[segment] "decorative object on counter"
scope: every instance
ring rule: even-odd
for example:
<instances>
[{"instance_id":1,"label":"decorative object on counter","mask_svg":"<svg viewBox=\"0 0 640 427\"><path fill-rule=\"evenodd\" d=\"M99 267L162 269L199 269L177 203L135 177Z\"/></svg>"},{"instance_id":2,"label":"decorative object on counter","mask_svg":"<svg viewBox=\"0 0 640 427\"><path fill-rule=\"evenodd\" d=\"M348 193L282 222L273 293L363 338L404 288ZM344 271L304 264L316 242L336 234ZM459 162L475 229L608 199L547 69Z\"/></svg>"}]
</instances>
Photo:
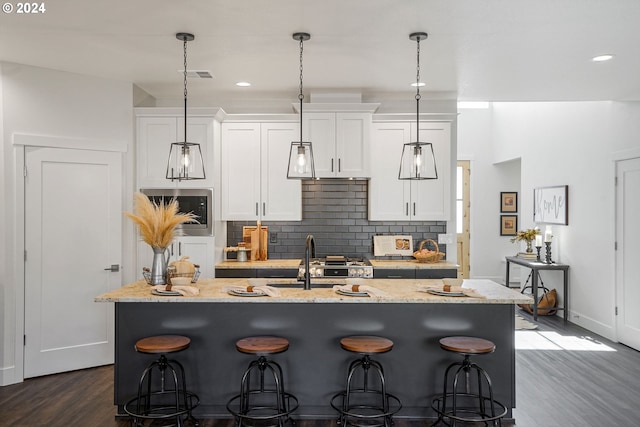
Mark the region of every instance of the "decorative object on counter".
<instances>
[{"instance_id":1,"label":"decorative object on counter","mask_svg":"<svg viewBox=\"0 0 640 427\"><path fill-rule=\"evenodd\" d=\"M424 32L416 32L410 34L409 39L416 41L417 47L416 86L416 138L415 142L404 143L398 177L401 180L420 180L437 179L438 177L434 152L432 143L426 142L420 142L419 134L420 126L420 117L419 113L420 99L420 87L424 85L420 80L420 40L427 40L428 34Z\"/></svg>"},{"instance_id":2,"label":"decorative object on counter","mask_svg":"<svg viewBox=\"0 0 640 427\"><path fill-rule=\"evenodd\" d=\"M432 239L426 239L421 241L419 245L418 250L413 253L413 257L419 262L426 263L436 263L443 259L445 255L445 253L439 251L439 247L437 242ZM434 246L435 250L430 250L424 247L425 243L430 243Z\"/></svg>"},{"instance_id":3,"label":"decorative object on counter","mask_svg":"<svg viewBox=\"0 0 640 427\"><path fill-rule=\"evenodd\" d=\"M274 287L265 285L266 286L257 286L249 285L247 286L226 286L222 288L222 291L234 296L263 296L278 297L281 295L280 290Z\"/></svg>"},{"instance_id":4,"label":"decorative object on counter","mask_svg":"<svg viewBox=\"0 0 640 427\"><path fill-rule=\"evenodd\" d=\"M387 293L381 290L371 286L366 285L352 284L348 284L346 285L334 285L333 289L336 293L347 296L367 297L382 298L387 296Z\"/></svg>"},{"instance_id":5,"label":"decorative object on counter","mask_svg":"<svg viewBox=\"0 0 640 427\"><path fill-rule=\"evenodd\" d=\"M165 284L169 257L166 249L173 242L176 227L185 222L195 221L197 217L191 213L179 213L179 207L177 201L173 199L167 203L155 203L142 193L138 192L134 195L134 213L125 212L126 216L132 220L138 227L142 240L151 246L154 253L152 265L147 277L147 272L143 270L143 274L148 283L152 285Z\"/></svg>"},{"instance_id":6,"label":"decorative object on counter","mask_svg":"<svg viewBox=\"0 0 640 427\"><path fill-rule=\"evenodd\" d=\"M563 186L542 187L534 189L534 222L538 223L555 224L568 225L568 185L561 185Z\"/></svg>"},{"instance_id":7,"label":"decorative object on counter","mask_svg":"<svg viewBox=\"0 0 640 427\"><path fill-rule=\"evenodd\" d=\"M413 238L409 235L378 235L373 236L374 256L411 256L413 253Z\"/></svg>"},{"instance_id":8,"label":"decorative object on counter","mask_svg":"<svg viewBox=\"0 0 640 427\"><path fill-rule=\"evenodd\" d=\"M300 139L291 143L288 166L287 175L288 179L315 179L315 171L312 142L303 142L303 101L304 97L303 90L303 42L311 38L310 33L298 32L292 35L293 39L299 41L300 50L299 59L299 64L300 78L298 99L300 104L299 110L300 114L300 122L299 126L300 132Z\"/></svg>"},{"instance_id":9,"label":"decorative object on counter","mask_svg":"<svg viewBox=\"0 0 640 427\"><path fill-rule=\"evenodd\" d=\"M540 234L540 230L536 227L537 228L532 228L518 231L515 236L511 240L512 243L520 241L524 241L526 244L526 253L527 257L536 257L533 253L532 242L536 237L536 235Z\"/></svg>"},{"instance_id":10,"label":"decorative object on counter","mask_svg":"<svg viewBox=\"0 0 640 427\"><path fill-rule=\"evenodd\" d=\"M500 203L502 213L517 213L517 192L501 192L500 195L501 205Z\"/></svg>"},{"instance_id":11,"label":"decorative object on counter","mask_svg":"<svg viewBox=\"0 0 640 427\"><path fill-rule=\"evenodd\" d=\"M245 244L250 251L250 259L253 261L262 261L267 260L268 254L268 226L262 226L260 221L258 221L256 226L243 226L243 237Z\"/></svg>"},{"instance_id":12,"label":"decorative object on counter","mask_svg":"<svg viewBox=\"0 0 640 427\"><path fill-rule=\"evenodd\" d=\"M466 297L471 297L475 298L486 299L484 295L479 294L475 289L471 288L465 288L459 285L455 285L447 284L439 285L435 284L433 285L422 285L418 286L417 291L420 292L430 293L431 294L440 296L459 297L465 296Z\"/></svg>"},{"instance_id":13,"label":"decorative object on counter","mask_svg":"<svg viewBox=\"0 0 640 427\"><path fill-rule=\"evenodd\" d=\"M193 286L186 286L182 285L180 286L167 284L169 285L157 285L153 286L151 290L152 294L156 295L165 296L194 296L199 295L200 292L198 288Z\"/></svg>"},{"instance_id":14,"label":"decorative object on counter","mask_svg":"<svg viewBox=\"0 0 640 427\"><path fill-rule=\"evenodd\" d=\"M198 280L200 273L198 264L194 264L189 261L188 262L189 256L183 256L180 260L176 260L170 263L167 272L167 280L168 284L179 284L174 281L181 279L188 279L190 283L194 283Z\"/></svg>"},{"instance_id":15,"label":"decorative object on counter","mask_svg":"<svg viewBox=\"0 0 640 427\"><path fill-rule=\"evenodd\" d=\"M202 153L200 144L187 141L187 46L187 42L195 39L194 35L189 33L177 33L176 38L183 41L184 63L183 77L184 87L184 140L181 142L176 142L171 144L166 174L166 179L182 181L183 180L198 180L206 178Z\"/></svg>"},{"instance_id":16,"label":"decorative object on counter","mask_svg":"<svg viewBox=\"0 0 640 427\"><path fill-rule=\"evenodd\" d=\"M518 215L500 215L500 236L515 236L517 232L518 222Z\"/></svg>"}]
</instances>

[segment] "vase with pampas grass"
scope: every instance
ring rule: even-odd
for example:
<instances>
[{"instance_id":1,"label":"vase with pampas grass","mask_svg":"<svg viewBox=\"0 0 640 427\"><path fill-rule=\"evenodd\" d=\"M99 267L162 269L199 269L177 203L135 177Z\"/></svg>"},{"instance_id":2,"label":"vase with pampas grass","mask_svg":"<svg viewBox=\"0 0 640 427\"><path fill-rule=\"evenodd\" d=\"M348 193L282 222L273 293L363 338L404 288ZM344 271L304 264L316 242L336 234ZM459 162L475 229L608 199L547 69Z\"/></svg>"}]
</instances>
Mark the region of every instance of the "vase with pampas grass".
<instances>
[{"instance_id":1,"label":"vase with pampas grass","mask_svg":"<svg viewBox=\"0 0 640 427\"><path fill-rule=\"evenodd\" d=\"M169 258L167 250L174 238L177 226L183 223L195 221L197 217L194 213L180 213L177 200L173 199L167 202L159 203L153 202L144 194L137 192L134 196L134 213L126 212L124 214L138 226L141 237L144 242L150 245L154 253L149 283L153 285L166 284L166 274Z\"/></svg>"}]
</instances>

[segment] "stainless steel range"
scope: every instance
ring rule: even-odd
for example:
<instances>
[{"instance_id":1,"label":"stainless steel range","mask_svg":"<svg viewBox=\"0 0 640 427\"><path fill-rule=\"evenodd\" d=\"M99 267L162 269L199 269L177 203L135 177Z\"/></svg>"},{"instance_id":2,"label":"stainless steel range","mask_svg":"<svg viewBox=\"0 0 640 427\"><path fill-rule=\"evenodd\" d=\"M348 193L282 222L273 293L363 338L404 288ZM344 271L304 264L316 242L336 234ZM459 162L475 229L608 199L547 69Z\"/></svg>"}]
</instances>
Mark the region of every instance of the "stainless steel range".
<instances>
[{"instance_id":1,"label":"stainless steel range","mask_svg":"<svg viewBox=\"0 0 640 427\"><path fill-rule=\"evenodd\" d=\"M325 258L311 258L309 268L310 278L342 277L373 278L373 267L367 258L353 258L341 256L328 256ZM305 268L303 260L299 265L298 280L304 280Z\"/></svg>"}]
</instances>

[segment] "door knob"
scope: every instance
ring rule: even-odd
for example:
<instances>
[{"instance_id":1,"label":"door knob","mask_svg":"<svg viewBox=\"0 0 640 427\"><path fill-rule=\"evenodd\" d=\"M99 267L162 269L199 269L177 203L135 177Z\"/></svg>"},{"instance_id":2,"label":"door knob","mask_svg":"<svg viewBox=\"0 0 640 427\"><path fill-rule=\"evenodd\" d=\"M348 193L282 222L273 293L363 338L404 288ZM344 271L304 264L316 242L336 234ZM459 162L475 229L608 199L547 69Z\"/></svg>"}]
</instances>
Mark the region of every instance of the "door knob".
<instances>
[{"instance_id":1,"label":"door knob","mask_svg":"<svg viewBox=\"0 0 640 427\"><path fill-rule=\"evenodd\" d=\"M113 264L109 267L104 269L105 271L118 272L120 268L119 265L120 264Z\"/></svg>"}]
</instances>

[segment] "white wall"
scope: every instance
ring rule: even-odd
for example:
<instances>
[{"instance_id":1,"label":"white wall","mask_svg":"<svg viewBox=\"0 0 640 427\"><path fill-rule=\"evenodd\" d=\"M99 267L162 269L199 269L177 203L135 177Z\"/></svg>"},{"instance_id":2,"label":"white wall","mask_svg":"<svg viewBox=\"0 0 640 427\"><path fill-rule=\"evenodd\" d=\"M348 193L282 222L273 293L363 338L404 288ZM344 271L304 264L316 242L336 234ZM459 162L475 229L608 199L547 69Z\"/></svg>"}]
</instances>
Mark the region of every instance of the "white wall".
<instances>
[{"instance_id":1,"label":"white wall","mask_svg":"<svg viewBox=\"0 0 640 427\"><path fill-rule=\"evenodd\" d=\"M465 120L465 113L460 115L459 146L480 157L486 146L475 146L468 139L479 132L490 132L493 162L521 158L520 208L519 229L532 227L533 189L540 186L569 185L569 226L554 226L552 249L554 260L569 264L569 298L570 320L608 338L615 339L614 230L614 190L612 153L640 147L640 103L588 102L569 103L494 103L491 112L478 120ZM472 201L480 197L497 198L503 187L501 183L493 189L472 187ZM542 276L546 286L562 290L561 274L554 272L543 272ZM478 169L478 173L472 175L473 184L495 178L494 172ZM471 257L478 256L478 235L471 234L476 248Z\"/></svg>"},{"instance_id":2,"label":"white wall","mask_svg":"<svg viewBox=\"0 0 640 427\"><path fill-rule=\"evenodd\" d=\"M89 140L132 146L133 132L132 87L130 83L113 81L63 72L9 63L0 63L0 114L2 175L0 179L0 195L4 203L0 207L0 234L3 244L0 248L0 282L1 288L0 309L3 314L0 330L0 386L22 380L22 348L19 344L22 336L23 290L20 273L22 254L18 254L15 249L23 237L15 231L20 220L15 211L15 185L21 174L16 171L15 162L16 151L23 148L11 145L14 133ZM131 160L126 154L124 161L126 173L125 188L131 188ZM123 256L133 259L125 247Z\"/></svg>"}]
</instances>

